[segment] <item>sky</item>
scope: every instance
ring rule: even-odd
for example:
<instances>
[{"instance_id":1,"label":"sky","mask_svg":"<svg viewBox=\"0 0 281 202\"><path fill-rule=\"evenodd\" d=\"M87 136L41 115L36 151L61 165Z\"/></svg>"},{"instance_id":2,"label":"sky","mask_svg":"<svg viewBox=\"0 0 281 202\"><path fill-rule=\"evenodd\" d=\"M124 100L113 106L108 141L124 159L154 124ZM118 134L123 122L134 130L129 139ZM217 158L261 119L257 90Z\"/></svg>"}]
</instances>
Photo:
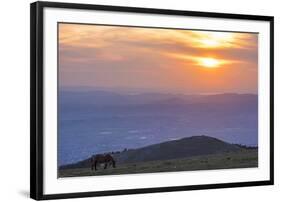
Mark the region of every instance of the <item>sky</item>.
<instances>
[{"instance_id":1,"label":"sky","mask_svg":"<svg viewBox=\"0 0 281 202\"><path fill-rule=\"evenodd\" d=\"M113 90L117 91L156 92L194 94L223 93L257 93L258 85L258 34L247 33L221 32L190 30L110 26L59 23L59 83L60 89L79 89L85 88Z\"/></svg>"}]
</instances>

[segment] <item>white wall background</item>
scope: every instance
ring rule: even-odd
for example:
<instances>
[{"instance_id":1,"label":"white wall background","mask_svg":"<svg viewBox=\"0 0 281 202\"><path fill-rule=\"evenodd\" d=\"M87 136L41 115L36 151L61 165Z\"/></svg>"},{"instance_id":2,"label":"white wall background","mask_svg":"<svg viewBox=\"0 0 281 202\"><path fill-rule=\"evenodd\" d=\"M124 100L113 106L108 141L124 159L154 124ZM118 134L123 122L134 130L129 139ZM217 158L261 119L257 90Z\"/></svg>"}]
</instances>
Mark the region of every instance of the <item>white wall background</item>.
<instances>
[{"instance_id":1,"label":"white wall background","mask_svg":"<svg viewBox=\"0 0 281 202\"><path fill-rule=\"evenodd\" d=\"M17 0L9 1L1 1L0 15L0 100L0 201L16 201L18 202L30 200L29 197L29 6L30 0ZM279 67L281 63L279 55L281 51L281 16L279 0L231 0L227 1L223 0L165 0L136 0L132 1L124 0L86 0L80 1L71 0L72 2L81 3L101 4L127 6L161 8L232 13L267 15L271 15L275 16L275 185L271 186L219 189L213 190L178 192L134 195L77 199L71 199L67 201L89 201L93 200L100 202L153 201L171 201L175 200L184 201L214 201L218 202L223 201L231 202L244 201L277 201L281 194L281 159L279 154L281 153L281 139L280 135L281 129L281 90L278 89L281 84L281 71Z\"/></svg>"}]
</instances>

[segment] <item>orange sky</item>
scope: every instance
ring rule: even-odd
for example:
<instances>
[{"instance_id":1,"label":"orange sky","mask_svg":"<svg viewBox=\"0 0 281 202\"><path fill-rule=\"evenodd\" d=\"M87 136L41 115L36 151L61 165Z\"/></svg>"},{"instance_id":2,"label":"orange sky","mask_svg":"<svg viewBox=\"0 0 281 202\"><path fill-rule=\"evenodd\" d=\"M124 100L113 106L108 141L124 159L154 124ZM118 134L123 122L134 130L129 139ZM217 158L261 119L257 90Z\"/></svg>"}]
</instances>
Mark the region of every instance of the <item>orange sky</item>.
<instances>
[{"instance_id":1,"label":"orange sky","mask_svg":"<svg viewBox=\"0 0 281 202\"><path fill-rule=\"evenodd\" d=\"M122 90L130 89L136 92L142 91L157 92L170 92L190 94L199 93L221 93L226 92L249 93L257 93L258 57L258 34L240 33L199 31L164 29L91 25L65 24L59 24L59 77L60 87L75 87L77 88L85 86L95 88Z\"/></svg>"}]
</instances>

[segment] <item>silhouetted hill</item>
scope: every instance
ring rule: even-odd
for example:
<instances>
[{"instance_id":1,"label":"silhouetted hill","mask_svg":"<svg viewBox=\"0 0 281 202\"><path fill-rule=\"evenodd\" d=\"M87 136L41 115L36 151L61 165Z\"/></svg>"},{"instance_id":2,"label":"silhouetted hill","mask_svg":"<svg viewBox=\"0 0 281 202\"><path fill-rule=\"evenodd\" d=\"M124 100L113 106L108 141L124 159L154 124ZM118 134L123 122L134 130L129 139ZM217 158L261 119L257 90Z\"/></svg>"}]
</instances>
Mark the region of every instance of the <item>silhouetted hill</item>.
<instances>
[{"instance_id":1,"label":"silhouetted hill","mask_svg":"<svg viewBox=\"0 0 281 202\"><path fill-rule=\"evenodd\" d=\"M185 138L177 140L169 141L140 148L136 149L131 149L120 152L116 152L112 154L117 163L118 164L133 163L153 161L160 160L164 160L184 158L206 155L217 154L239 151L243 149L237 145L231 144L212 137L204 136L193 136L191 137ZM70 168L81 168L90 166L90 158L79 162L78 163L61 166L61 169Z\"/></svg>"},{"instance_id":2,"label":"silhouetted hill","mask_svg":"<svg viewBox=\"0 0 281 202\"><path fill-rule=\"evenodd\" d=\"M152 145L138 149L130 150L123 154L123 153L115 155L115 157L119 162L124 163L130 163L150 161L159 160L163 160L179 158L184 158L193 156L204 155L226 152L237 150L239 150L239 147L222 141L218 139L206 136L195 136L176 140L170 141Z\"/></svg>"}]
</instances>

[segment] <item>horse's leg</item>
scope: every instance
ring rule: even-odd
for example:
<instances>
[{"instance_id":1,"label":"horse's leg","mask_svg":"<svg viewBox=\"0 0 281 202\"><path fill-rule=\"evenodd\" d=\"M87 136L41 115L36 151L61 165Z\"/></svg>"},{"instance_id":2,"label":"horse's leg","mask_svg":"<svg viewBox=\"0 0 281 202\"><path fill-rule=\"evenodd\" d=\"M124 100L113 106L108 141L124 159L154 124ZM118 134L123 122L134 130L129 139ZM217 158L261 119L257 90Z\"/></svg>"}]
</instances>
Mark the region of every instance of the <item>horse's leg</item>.
<instances>
[{"instance_id":1,"label":"horse's leg","mask_svg":"<svg viewBox=\"0 0 281 202\"><path fill-rule=\"evenodd\" d=\"M107 167L107 163L105 163L104 169L108 168Z\"/></svg>"},{"instance_id":2,"label":"horse's leg","mask_svg":"<svg viewBox=\"0 0 281 202\"><path fill-rule=\"evenodd\" d=\"M94 163L92 157L91 160L91 170L93 170Z\"/></svg>"},{"instance_id":3,"label":"horse's leg","mask_svg":"<svg viewBox=\"0 0 281 202\"><path fill-rule=\"evenodd\" d=\"M95 172L97 169L97 161L95 161L94 166L95 168Z\"/></svg>"}]
</instances>

